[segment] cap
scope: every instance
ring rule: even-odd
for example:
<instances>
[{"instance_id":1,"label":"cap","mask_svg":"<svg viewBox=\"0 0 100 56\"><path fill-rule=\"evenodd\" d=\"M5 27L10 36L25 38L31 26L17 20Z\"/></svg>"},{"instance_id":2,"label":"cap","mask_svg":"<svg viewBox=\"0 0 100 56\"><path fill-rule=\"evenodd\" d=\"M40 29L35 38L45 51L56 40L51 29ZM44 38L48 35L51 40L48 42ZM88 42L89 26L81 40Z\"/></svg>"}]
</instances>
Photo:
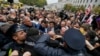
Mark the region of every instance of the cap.
<instances>
[{"instance_id":1,"label":"cap","mask_svg":"<svg viewBox=\"0 0 100 56\"><path fill-rule=\"evenodd\" d=\"M19 24L14 24L7 30L6 35L8 37L12 37L14 33L19 32L17 31L22 31L23 30L20 26L22 25Z\"/></svg>"},{"instance_id":2,"label":"cap","mask_svg":"<svg viewBox=\"0 0 100 56\"><path fill-rule=\"evenodd\" d=\"M66 42L69 47L75 50L79 50L83 49L83 48L85 45L85 38L81 33L80 31L76 29L71 28L69 29L65 32L65 33L63 37L64 37L64 41Z\"/></svg>"}]
</instances>

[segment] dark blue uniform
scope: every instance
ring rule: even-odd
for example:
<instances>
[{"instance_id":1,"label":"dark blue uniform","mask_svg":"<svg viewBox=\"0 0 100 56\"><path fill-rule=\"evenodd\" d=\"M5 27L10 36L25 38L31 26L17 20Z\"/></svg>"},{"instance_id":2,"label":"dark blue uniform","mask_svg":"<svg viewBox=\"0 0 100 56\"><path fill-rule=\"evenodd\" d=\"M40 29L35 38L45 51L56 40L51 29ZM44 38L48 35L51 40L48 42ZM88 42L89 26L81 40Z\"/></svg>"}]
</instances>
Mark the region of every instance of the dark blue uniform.
<instances>
[{"instance_id":1,"label":"dark blue uniform","mask_svg":"<svg viewBox=\"0 0 100 56\"><path fill-rule=\"evenodd\" d=\"M5 56L11 56L12 52L15 50L19 51L18 52L18 56L24 56L22 55L26 52L28 52L32 55L30 56L40 56L38 55L37 55L36 51L33 49L35 48L26 44L25 43L26 38L26 34L22 28L19 26L21 25L15 24L11 26L8 30L6 34L7 36L11 37L11 38L13 42L8 49L8 50Z\"/></svg>"},{"instance_id":2,"label":"dark blue uniform","mask_svg":"<svg viewBox=\"0 0 100 56\"><path fill-rule=\"evenodd\" d=\"M17 50L19 54L19 56L23 56L21 55L25 54L23 53L27 51L31 53L32 56L39 56L36 52L33 47L26 44L19 44L15 42L13 42L9 48L5 56L10 56L13 50Z\"/></svg>"},{"instance_id":3,"label":"dark blue uniform","mask_svg":"<svg viewBox=\"0 0 100 56\"><path fill-rule=\"evenodd\" d=\"M47 41L50 37L50 36L46 34L44 35L40 38L35 46L35 48L37 51L39 53L43 56L85 56L83 52L81 51L83 50L78 51L78 53L77 54L73 54L72 52L72 54L68 52L67 52L64 50L60 48L59 47L55 48L48 46L46 42L47 42Z\"/></svg>"}]
</instances>

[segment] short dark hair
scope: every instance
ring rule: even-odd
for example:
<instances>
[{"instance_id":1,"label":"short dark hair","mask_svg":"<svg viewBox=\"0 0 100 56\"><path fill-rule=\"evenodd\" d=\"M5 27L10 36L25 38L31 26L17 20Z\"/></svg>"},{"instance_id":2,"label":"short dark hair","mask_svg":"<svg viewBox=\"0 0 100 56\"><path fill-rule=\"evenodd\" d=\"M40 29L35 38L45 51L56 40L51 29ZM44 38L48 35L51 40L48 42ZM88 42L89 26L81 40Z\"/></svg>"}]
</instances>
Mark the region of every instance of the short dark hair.
<instances>
[{"instance_id":1,"label":"short dark hair","mask_svg":"<svg viewBox=\"0 0 100 56\"><path fill-rule=\"evenodd\" d=\"M47 24L49 22L45 20L42 20L41 23L43 23Z\"/></svg>"},{"instance_id":2,"label":"short dark hair","mask_svg":"<svg viewBox=\"0 0 100 56\"><path fill-rule=\"evenodd\" d=\"M57 24L53 21L50 21L49 23L53 23L54 25Z\"/></svg>"},{"instance_id":3,"label":"short dark hair","mask_svg":"<svg viewBox=\"0 0 100 56\"><path fill-rule=\"evenodd\" d=\"M94 30L96 31L96 32L100 30L100 28L98 28Z\"/></svg>"}]
</instances>

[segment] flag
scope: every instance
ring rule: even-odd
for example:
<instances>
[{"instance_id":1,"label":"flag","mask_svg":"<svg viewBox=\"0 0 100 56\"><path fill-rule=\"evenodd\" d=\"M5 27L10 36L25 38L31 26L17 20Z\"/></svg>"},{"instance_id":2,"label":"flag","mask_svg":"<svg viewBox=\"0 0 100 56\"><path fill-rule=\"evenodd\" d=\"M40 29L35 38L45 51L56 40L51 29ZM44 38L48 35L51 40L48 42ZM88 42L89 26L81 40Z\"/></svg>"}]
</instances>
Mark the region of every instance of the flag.
<instances>
[{"instance_id":1,"label":"flag","mask_svg":"<svg viewBox=\"0 0 100 56\"><path fill-rule=\"evenodd\" d=\"M90 5L86 7L85 12L85 16L83 17L82 22L84 22L86 17L88 17L86 16L90 14L92 9L92 5L90 3Z\"/></svg>"},{"instance_id":2,"label":"flag","mask_svg":"<svg viewBox=\"0 0 100 56\"><path fill-rule=\"evenodd\" d=\"M90 14L90 13L92 9L92 5L88 5L90 6L86 7L85 13L86 15Z\"/></svg>"},{"instance_id":3,"label":"flag","mask_svg":"<svg viewBox=\"0 0 100 56\"><path fill-rule=\"evenodd\" d=\"M90 26L93 20L93 16L95 15L91 15L89 18L89 19L86 20L86 23L90 24Z\"/></svg>"}]
</instances>

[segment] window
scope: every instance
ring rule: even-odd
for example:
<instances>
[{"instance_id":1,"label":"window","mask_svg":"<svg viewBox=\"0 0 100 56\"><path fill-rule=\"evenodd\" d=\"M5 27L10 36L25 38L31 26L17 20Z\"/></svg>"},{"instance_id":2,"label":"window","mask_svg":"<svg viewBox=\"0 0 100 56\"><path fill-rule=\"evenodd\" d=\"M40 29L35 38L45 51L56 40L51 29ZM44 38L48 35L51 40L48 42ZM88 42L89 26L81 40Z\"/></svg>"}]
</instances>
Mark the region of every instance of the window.
<instances>
[{"instance_id":1,"label":"window","mask_svg":"<svg viewBox=\"0 0 100 56\"><path fill-rule=\"evenodd\" d=\"M78 4L79 3L81 2L78 0Z\"/></svg>"},{"instance_id":2,"label":"window","mask_svg":"<svg viewBox=\"0 0 100 56\"><path fill-rule=\"evenodd\" d=\"M92 6L95 7L95 5Z\"/></svg>"},{"instance_id":3,"label":"window","mask_svg":"<svg viewBox=\"0 0 100 56\"><path fill-rule=\"evenodd\" d=\"M76 0L76 3L78 3L78 0Z\"/></svg>"},{"instance_id":4,"label":"window","mask_svg":"<svg viewBox=\"0 0 100 56\"><path fill-rule=\"evenodd\" d=\"M90 1L92 2L93 0Z\"/></svg>"},{"instance_id":5,"label":"window","mask_svg":"<svg viewBox=\"0 0 100 56\"><path fill-rule=\"evenodd\" d=\"M85 1L86 0L83 0L83 4Z\"/></svg>"},{"instance_id":6,"label":"window","mask_svg":"<svg viewBox=\"0 0 100 56\"><path fill-rule=\"evenodd\" d=\"M86 8L86 5L85 6Z\"/></svg>"},{"instance_id":7,"label":"window","mask_svg":"<svg viewBox=\"0 0 100 56\"><path fill-rule=\"evenodd\" d=\"M94 1L97 2L97 0Z\"/></svg>"},{"instance_id":8,"label":"window","mask_svg":"<svg viewBox=\"0 0 100 56\"><path fill-rule=\"evenodd\" d=\"M87 0L87 4L88 2L88 0Z\"/></svg>"},{"instance_id":9,"label":"window","mask_svg":"<svg viewBox=\"0 0 100 56\"><path fill-rule=\"evenodd\" d=\"M82 0L80 0L80 3L82 3Z\"/></svg>"}]
</instances>

